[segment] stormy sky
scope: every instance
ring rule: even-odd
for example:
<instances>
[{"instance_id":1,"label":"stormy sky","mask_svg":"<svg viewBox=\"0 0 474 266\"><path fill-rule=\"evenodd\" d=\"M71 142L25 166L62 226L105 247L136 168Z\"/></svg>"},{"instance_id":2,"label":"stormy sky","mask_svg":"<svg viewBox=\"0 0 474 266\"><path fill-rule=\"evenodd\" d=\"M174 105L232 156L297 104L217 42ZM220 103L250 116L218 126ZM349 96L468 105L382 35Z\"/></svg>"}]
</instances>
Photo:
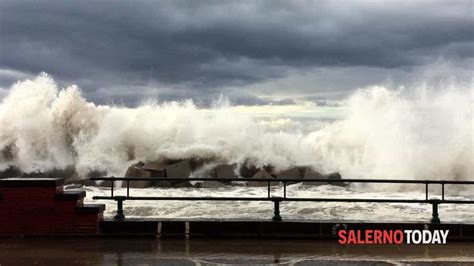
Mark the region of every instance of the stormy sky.
<instances>
[{"instance_id":1,"label":"stormy sky","mask_svg":"<svg viewBox=\"0 0 474 266\"><path fill-rule=\"evenodd\" d=\"M88 99L98 103L121 103L133 107L149 97L162 101L192 98L197 104L206 105L223 94L235 104L252 105L275 104L290 104L301 101L312 101L322 105L343 98L355 89L376 84L407 85L422 81L441 83L446 80L463 82L471 80L474 58L474 28L473 1L278 1L274 0L262 1L81 1L48 0L38 1L0 0L0 89L6 92L14 81L33 77L44 71L51 75L61 86L77 84Z\"/></svg>"}]
</instances>

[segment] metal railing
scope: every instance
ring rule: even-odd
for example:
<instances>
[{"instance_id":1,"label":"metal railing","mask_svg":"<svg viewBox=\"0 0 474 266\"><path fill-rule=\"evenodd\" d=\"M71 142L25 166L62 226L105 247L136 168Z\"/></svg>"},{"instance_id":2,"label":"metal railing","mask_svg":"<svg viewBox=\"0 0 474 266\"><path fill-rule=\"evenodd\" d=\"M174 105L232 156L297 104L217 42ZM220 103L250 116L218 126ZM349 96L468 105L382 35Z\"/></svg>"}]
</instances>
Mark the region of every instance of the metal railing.
<instances>
[{"instance_id":1,"label":"metal railing","mask_svg":"<svg viewBox=\"0 0 474 266\"><path fill-rule=\"evenodd\" d=\"M438 204L474 204L474 200L450 200L445 198L445 185L474 185L474 181L458 181L436 180L408 180L386 179L344 179L340 180L328 179L300 179L278 178L279 179L257 178L248 179L240 178L141 178L119 177L97 177L90 179L96 181L107 181L111 182L110 191L110 196L93 196L93 199L100 200L115 200L117 203L117 211L114 219L124 219L123 202L127 200L136 200L179 201L269 201L273 202L274 207L272 221L281 221L280 208L280 202L298 202L302 201L309 202L320 202L377 203L411 203L432 204L432 214L431 223L440 223L438 208ZM130 196L130 183L136 181L169 181L178 183L182 182L201 181L236 182L267 182L267 195L263 197L187 197L137 196ZM333 198L307 197L303 198L299 197L288 197L287 192L287 185L296 183L299 182L330 183L373 183L396 184L418 184L425 185L425 199L419 199L381 198ZM430 198L429 191L429 185L441 185L441 198ZM114 195L114 187L116 181L122 181L126 186L126 195ZM271 186L276 182L280 182L283 186L283 196L272 196Z\"/></svg>"}]
</instances>

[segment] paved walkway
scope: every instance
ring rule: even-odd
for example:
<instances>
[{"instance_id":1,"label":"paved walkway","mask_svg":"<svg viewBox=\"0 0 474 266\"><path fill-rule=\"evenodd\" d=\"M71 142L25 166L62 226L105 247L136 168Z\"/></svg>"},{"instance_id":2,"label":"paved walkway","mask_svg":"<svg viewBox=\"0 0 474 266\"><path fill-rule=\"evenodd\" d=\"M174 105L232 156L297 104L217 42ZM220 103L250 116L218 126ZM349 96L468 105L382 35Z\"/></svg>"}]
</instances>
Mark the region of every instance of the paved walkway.
<instances>
[{"instance_id":1,"label":"paved walkway","mask_svg":"<svg viewBox=\"0 0 474 266\"><path fill-rule=\"evenodd\" d=\"M472 265L474 261L474 243L450 243L444 246L342 246L333 241L283 240L194 240L188 241L176 239L172 240L109 238L23 238L10 239L4 238L0 240L0 265L135 265L233 265L237 264L268 265L313 265L317 263L321 265L374 265L413 264L426 265L434 263L440 265L448 264L461 265Z\"/></svg>"}]
</instances>

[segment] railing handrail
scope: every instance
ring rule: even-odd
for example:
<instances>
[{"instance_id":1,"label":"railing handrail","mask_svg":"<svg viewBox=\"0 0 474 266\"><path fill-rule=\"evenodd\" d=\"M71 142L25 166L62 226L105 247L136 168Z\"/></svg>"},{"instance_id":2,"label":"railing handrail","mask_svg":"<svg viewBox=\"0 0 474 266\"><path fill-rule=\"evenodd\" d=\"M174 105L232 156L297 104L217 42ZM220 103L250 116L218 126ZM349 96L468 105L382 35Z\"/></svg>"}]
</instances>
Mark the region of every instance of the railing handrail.
<instances>
[{"instance_id":1,"label":"railing handrail","mask_svg":"<svg viewBox=\"0 0 474 266\"><path fill-rule=\"evenodd\" d=\"M279 206L282 201L334 202L343 202L356 203L360 202L393 203L424 203L431 204L433 209L431 223L440 223L438 208L438 204L474 204L474 200L445 200L445 185L473 185L474 181L446 180L418 180L396 179L343 179L295 178L220 178L198 177L186 178L188 177L148 177L144 178L122 177L96 177L89 180L102 181L109 181L113 184L110 187L111 196L93 196L93 199L112 200L117 201L117 213L114 219L123 219L123 201L128 200L178 200L229 201L271 201L274 205L273 221L281 221ZM240 182L257 181L267 183L267 197L185 197L159 197L137 196L130 196L130 183L135 181L181 181L185 182L196 181L219 181L223 182L236 181ZM318 198L287 197L287 185L291 184L296 182L321 182L333 184L340 183L375 183L398 184L421 184L425 185L425 199L387 198ZM118 196L114 195L114 185L116 181L125 181L126 187L126 196ZM429 184L441 185L441 198L429 198ZM271 183L279 182L283 184L283 196L271 196Z\"/></svg>"},{"instance_id":2,"label":"railing handrail","mask_svg":"<svg viewBox=\"0 0 474 266\"><path fill-rule=\"evenodd\" d=\"M273 201L277 200L284 201L296 201L319 202L350 202L354 203L369 202L376 202L380 203L384 202L389 203L431 203L431 202L447 204L474 204L474 200L452 200L430 199L427 200L423 199L396 199L378 198L374 199L366 198L356 198L352 199L340 198L294 198L274 197L276 196L268 197L162 197L140 196L94 196L93 199L114 200L118 199L127 200L150 200L171 201L175 200L182 201L192 200L215 201Z\"/></svg>"},{"instance_id":3,"label":"railing handrail","mask_svg":"<svg viewBox=\"0 0 474 266\"><path fill-rule=\"evenodd\" d=\"M474 185L474 180L432 180L392 179L335 179L303 178L238 178L234 177L224 178L217 178L207 177L203 178L199 177L142 177L94 177L89 180L98 181L225 181L238 181L238 182L255 181L288 182L302 181L305 182L337 182L360 183L374 183L409 184L456 184L460 185L464 184L469 185Z\"/></svg>"}]
</instances>

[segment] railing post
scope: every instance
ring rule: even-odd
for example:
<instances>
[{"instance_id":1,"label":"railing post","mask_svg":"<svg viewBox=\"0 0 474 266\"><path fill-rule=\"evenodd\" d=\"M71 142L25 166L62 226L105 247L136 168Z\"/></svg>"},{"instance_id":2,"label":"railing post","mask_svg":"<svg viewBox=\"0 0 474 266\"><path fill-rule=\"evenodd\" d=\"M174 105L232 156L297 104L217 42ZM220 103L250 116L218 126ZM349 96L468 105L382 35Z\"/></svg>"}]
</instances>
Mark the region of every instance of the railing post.
<instances>
[{"instance_id":1,"label":"railing post","mask_svg":"<svg viewBox=\"0 0 474 266\"><path fill-rule=\"evenodd\" d=\"M127 190L127 197L129 197L129 180L126 180Z\"/></svg>"},{"instance_id":2,"label":"railing post","mask_svg":"<svg viewBox=\"0 0 474 266\"><path fill-rule=\"evenodd\" d=\"M439 202L437 201L435 201L431 203L432 205L432 216L431 223L435 224L439 224L440 222L439 214L438 210L438 206Z\"/></svg>"},{"instance_id":3,"label":"railing post","mask_svg":"<svg viewBox=\"0 0 474 266\"><path fill-rule=\"evenodd\" d=\"M280 215L280 208L279 210L280 202L282 200L278 199L272 199L272 200L274 204L274 215L272 219L274 221L281 221L282 219Z\"/></svg>"},{"instance_id":4,"label":"railing post","mask_svg":"<svg viewBox=\"0 0 474 266\"><path fill-rule=\"evenodd\" d=\"M444 200L445 196L445 185L446 184L442 183L442 200Z\"/></svg>"},{"instance_id":5,"label":"railing post","mask_svg":"<svg viewBox=\"0 0 474 266\"><path fill-rule=\"evenodd\" d=\"M429 193L428 183L425 183L425 190L426 200L429 200L428 192Z\"/></svg>"},{"instance_id":6,"label":"railing post","mask_svg":"<svg viewBox=\"0 0 474 266\"><path fill-rule=\"evenodd\" d=\"M125 217L123 211L123 202L125 199L126 198L122 196L118 196L114 198L117 202L117 211L115 216L114 217L115 220L123 220Z\"/></svg>"},{"instance_id":7,"label":"railing post","mask_svg":"<svg viewBox=\"0 0 474 266\"><path fill-rule=\"evenodd\" d=\"M271 196L270 185L270 181L268 181L267 184L267 195L269 199Z\"/></svg>"},{"instance_id":8,"label":"railing post","mask_svg":"<svg viewBox=\"0 0 474 266\"><path fill-rule=\"evenodd\" d=\"M111 185L110 184L111 188L111 195L113 198L114 194L114 183L115 185L114 181L115 181L113 178L113 176L111 180L110 179Z\"/></svg>"}]
</instances>

